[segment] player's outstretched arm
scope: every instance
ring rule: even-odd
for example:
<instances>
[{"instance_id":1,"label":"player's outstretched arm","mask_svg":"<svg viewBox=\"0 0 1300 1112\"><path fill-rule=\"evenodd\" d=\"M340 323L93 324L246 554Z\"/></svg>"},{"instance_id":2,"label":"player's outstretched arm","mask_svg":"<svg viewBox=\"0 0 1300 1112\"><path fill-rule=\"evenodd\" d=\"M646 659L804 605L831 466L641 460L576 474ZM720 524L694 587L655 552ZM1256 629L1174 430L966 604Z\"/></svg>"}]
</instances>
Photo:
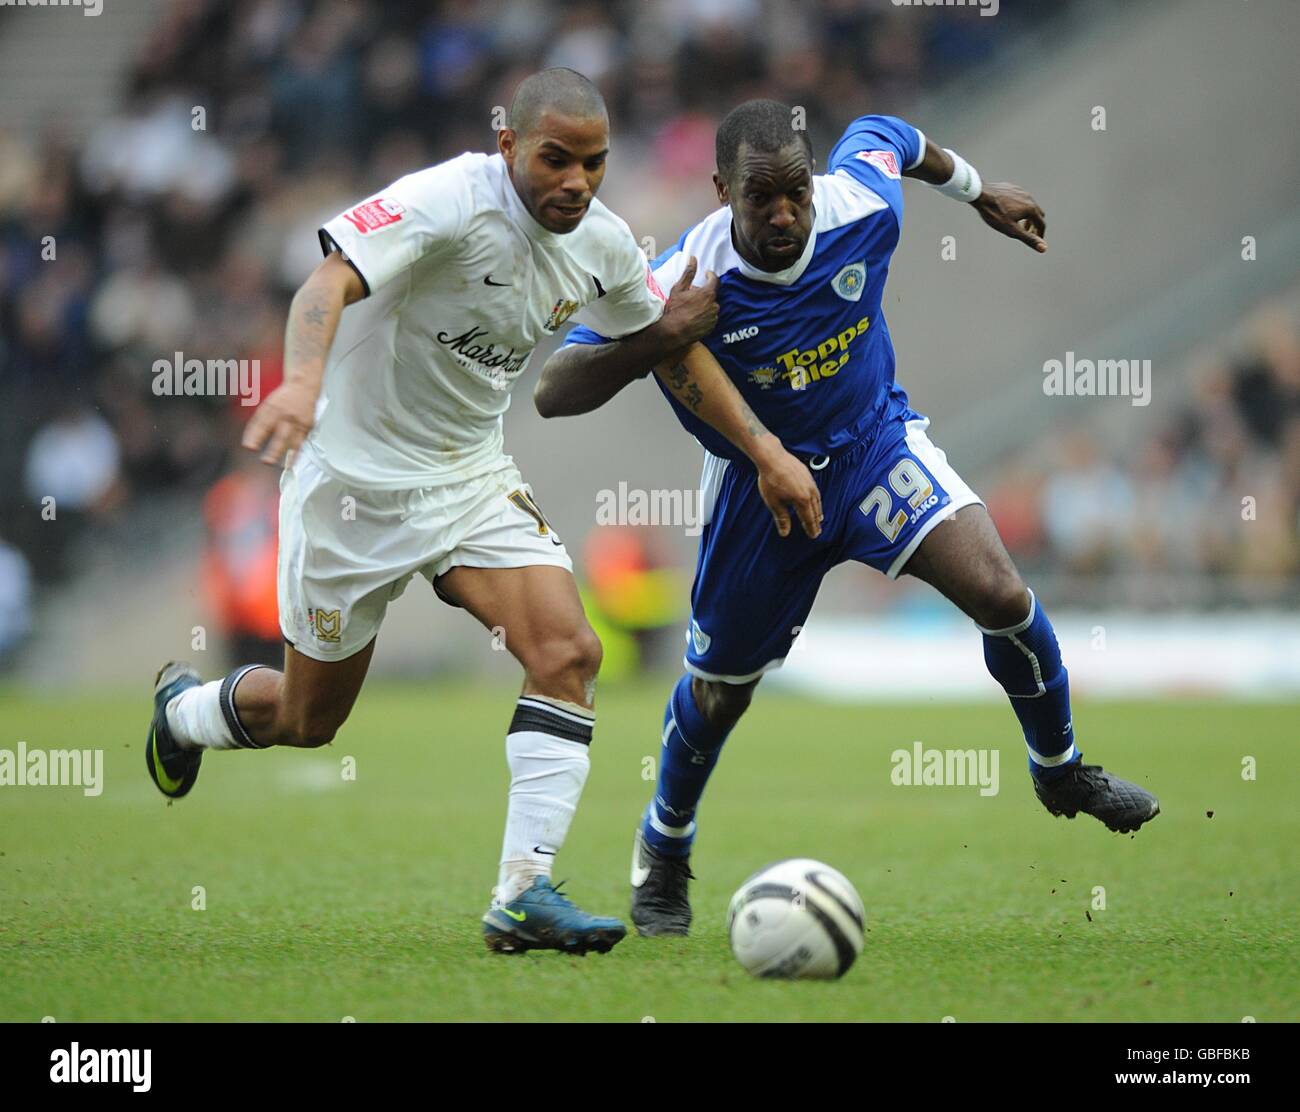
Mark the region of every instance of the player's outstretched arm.
<instances>
[{"instance_id":1,"label":"player's outstretched arm","mask_svg":"<svg viewBox=\"0 0 1300 1112\"><path fill-rule=\"evenodd\" d=\"M534 392L534 402L541 417L571 416L589 412L603 405L634 380L647 376L656 364L671 358L675 360L689 347L712 331L718 319L716 276L710 274L699 288L691 285L697 270L697 260L692 256L670 294L662 316L655 324L624 338L604 344L573 344L559 349L546 361Z\"/></svg>"},{"instance_id":2,"label":"player's outstretched arm","mask_svg":"<svg viewBox=\"0 0 1300 1112\"><path fill-rule=\"evenodd\" d=\"M366 293L360 277L337 250L321 262L296 293L290 307L286 331L283 381L262 403L249 422L242 439L243 447L255 452L263 448L261 461L274 465L284 458L286 467L313 426L317 399L320 392L326 358L344 306L360 300Z\"/></svg>"},{"instance_id":3,"label":"player's outstretched arm","mask_svg":"<svg viewBox=\"0 0 1300 1112\"><path fill-rule=\"evenodd\" d=\"M767 430L710 352L703 344L696 343L681 359L668 361L655 368L656 373L677 400L740 449L754 464L758 472L759 492L772 515L780 536L789 536L791 524L788 506L792 506L808 537L819 537L823 515L819 490L808 467L785 449L777 437Z\"/></svg>"},{"instance_id":4,"label":"player's outstretched arm","mask_svg":"<svg viewBox=\"0 0 1300 1112\"><path fill-rule=\"evenodd\" d=\"M952 151L938 147L927 139L925 155L920 162L902 173L937 187L945 195L970 203L987 225L1004 235L1019 240L1041 253L1047 250L1045 239L1045 213L1030 194L1012 183L983 183L977 171Z\"/></svg>"}]
</instances>

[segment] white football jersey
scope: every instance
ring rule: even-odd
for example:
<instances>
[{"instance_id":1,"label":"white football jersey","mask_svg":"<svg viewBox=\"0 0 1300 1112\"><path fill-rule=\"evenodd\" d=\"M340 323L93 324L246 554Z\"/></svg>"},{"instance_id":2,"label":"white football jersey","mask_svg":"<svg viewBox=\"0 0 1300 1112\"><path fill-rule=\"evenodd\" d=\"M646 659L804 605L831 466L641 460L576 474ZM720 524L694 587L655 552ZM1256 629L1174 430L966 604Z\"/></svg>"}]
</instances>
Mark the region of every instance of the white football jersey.
<instances>
[{"instance_id":1,"label":"white football jersey","mask_svg":"<svg viewBox=\"0 0 1300 1112\"><path fill-rule=\"evenodd\" d=\"M466 480L492 467L502 454L502 415L508 407L511 389L526 368L535 345L575 316L608 337L621 337L645 328L662 316L665 298L627 225L595 198L579 227L567 234L549 232L529 214L514 189L502 156L469 153L407 176L325 224L320 233L323 250L340 249L364 279L369 296L344 309L327 363L310 448L324 469L346 482L373 489L413 489Z\"/></svg>"}]
</instances>

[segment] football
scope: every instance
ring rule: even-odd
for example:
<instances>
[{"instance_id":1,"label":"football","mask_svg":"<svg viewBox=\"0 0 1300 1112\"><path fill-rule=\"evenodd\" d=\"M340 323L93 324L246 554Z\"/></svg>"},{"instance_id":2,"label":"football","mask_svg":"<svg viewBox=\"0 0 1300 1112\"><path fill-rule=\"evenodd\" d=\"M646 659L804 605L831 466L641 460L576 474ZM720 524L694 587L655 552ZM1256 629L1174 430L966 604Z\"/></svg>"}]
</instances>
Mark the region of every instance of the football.
<instances>
[{"instance_id":1,"label":"football","mask_svg":"<svg viewBox=\"0 0 1300 1112\"><path fill-rule=\"evenodd\" d=\"M805 858L793 858L771 864L749 877L733 896L728 909L727 923L732 952L743 967L756 977L788 979L835 979L844 975L863 949L865 909L855 888L840 872L821 862Z\"/></svg>"}]
</instances>

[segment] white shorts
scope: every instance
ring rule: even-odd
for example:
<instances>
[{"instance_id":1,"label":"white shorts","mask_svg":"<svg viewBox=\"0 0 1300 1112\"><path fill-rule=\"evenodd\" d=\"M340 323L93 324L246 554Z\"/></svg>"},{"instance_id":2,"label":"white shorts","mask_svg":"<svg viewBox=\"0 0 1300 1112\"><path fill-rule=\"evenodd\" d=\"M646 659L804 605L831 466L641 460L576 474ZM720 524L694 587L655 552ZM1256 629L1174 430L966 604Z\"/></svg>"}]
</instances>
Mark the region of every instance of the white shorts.
<instances>
[{"instance_id":1,"label":"white shorts","mask_svg":"<svg viewBox=\"0 0 1300 1112\"><path fill-rule=\"evenodd\" d=\"M550 565L572 571L572 563L560 539L550 527L510 457L500 456L500 466L465 483L401 491L356 489L330 475L322 469L309 449L303 449L282 476L279 521L278 598L283 637L301 654L322 661L343 660L364 648L377 635L389 602L399 596L417 571L431 582L454 566L498 568Z\"/></svg>"}]
</instances>

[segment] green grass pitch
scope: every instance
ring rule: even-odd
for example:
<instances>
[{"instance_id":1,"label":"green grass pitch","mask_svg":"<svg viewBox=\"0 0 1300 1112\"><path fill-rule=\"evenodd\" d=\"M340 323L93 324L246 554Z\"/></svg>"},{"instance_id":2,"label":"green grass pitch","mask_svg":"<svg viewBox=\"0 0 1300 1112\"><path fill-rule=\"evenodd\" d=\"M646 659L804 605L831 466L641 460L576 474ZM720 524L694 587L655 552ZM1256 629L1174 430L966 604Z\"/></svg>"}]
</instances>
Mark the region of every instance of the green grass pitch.
<instances>
[{"instance_id":1,"label":"green grass pitch","mask_svg":"<svg viewBox=\"0 0 1300 1112\"><path fill-rule=\"evenodd\" d=\"M502 742L515 691L499 687L370 685L334 745L317 751L211 754L192 796L168 807L142 767L149 696L37 700L13 691L2 693L3 746L103 748L105 788L95 799L74 788L0 787L0 1020L492 1020L670 1021L704 1020L1036 1021L1300 1019L1296 949L1300 886L1296 842L1298 705L1213 702L1081 703L1075 716L1085 756L1156 790L1164 813L1134 838L1111 834L1092 818L1051 819L1032 796L1016 723L1004 704L834 707L762 690L728 745L703 806L693 888L696 928L689 940L628 939L607 956L488 955L478 929L495 875L507 782ZM794 854L819 858L844 871L861 892L869 915L866 952L837 983L755 981L730 956L723 919L730 893L754 869ZM602 690L591 779L556 872L582 907L625 917L633 824L649 795L666 682ZM915 741L937 748L1000 748L1001 791L892 785L890 753ZM1255 758L1256 779L1242 778L1243 757ZM355 780L343 778L346 757L355 759Z\"/></svg>"}]
</instances>

